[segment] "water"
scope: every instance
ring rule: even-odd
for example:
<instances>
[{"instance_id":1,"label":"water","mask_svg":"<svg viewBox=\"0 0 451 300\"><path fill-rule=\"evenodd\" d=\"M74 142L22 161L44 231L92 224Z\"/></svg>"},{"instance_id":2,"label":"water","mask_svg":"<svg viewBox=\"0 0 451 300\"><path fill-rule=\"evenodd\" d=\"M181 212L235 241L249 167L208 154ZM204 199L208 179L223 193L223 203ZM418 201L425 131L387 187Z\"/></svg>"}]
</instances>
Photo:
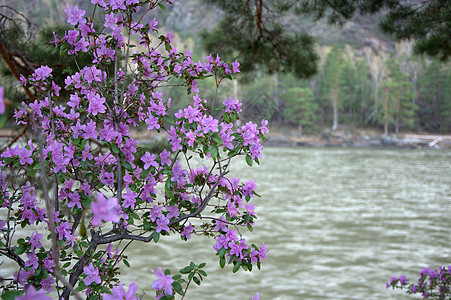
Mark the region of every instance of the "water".
<instances>
[{"instance_id":1,"label":"water","mask_svg":"<svg viewBox=\"0 0 451 300\"><path fill-rule=\"evenodd\" d=\"M212 246L214 240L202 237L194 237L188 242L183 242L174 237L162 237L159 243L133 243L127 251L132 268L124 270L122 278L127 283L133 280L138 283L140 292L146 292L144 299L151 299L154 294L151 285L156 278L150 270L160 267L175 271L185 266L192 260L197 263L207 262L206 269L208 276L200 287L192 285L185 299L248 299L258 291L262 299L419 299L399 291L385 290L385 282L392 276L406 275L410 278L417 279L419 270L426 266L434 267L451 264L451 210L451 151L324 148L267 148L264 152L261 166L247 167L243 159L232 167L232 174L243 179L254 179L258 185L258 192L263 197L252 200L257 206L258 219L253 233L244 232L247 239L257 244L266 243L269 252L261 270L255 269L252 273L241 271L233 275L230 266L221 271Z\"/></svg>"},{"instance_id":2,"label":"water","mask_svg":"<svg viewBox=\"0 0 451 300\"><path fill-rule=\"evenodd\" d=\"M399 291L385 290L385 282L392 276L406 275L410 278L417 279L419 270L426 266L451 265L451 249L450 245L451 229L451 178L450 173L451 151L320 148L266 148L261 165L248 168L244 162L234 165L232 171L242 178L255 179L259 186L258 191L263 197L255 199L259 217L253 233L246 233L246 237L257 244L265 242L269 250L268 257L261 270L255 270L251 273L240 270L237 274L233 274L230 267L220 270L210 239L198 237L187 243L174 239L163 239L157 244L135 244L128 253L133 267L124 274L124 281L134 280L146 291L148 296L152 295L151 284L156 277L149 271L159 266L176 270L188 264L190 258L196 262L207 262L208 277L200 287L194 285L185 299L248 299L259 290L261 299L416 299Z\"/></svg>"}]
</instances>

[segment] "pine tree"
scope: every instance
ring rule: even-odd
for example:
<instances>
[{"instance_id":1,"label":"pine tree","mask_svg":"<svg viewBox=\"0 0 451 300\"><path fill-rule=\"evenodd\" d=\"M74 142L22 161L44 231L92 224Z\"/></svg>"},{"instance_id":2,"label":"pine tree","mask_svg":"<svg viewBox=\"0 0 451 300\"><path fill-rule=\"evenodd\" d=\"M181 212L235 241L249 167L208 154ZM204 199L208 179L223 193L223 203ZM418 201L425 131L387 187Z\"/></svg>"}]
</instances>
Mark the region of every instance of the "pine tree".
<instances>
[{"instance_id":1,"label":"pine tree","mask_svg":"<svg viewBox=\"0 0 451 300\"><path fill-rule=\"evenodd\" d=\"M415 113L418 107L414 103L412 100L415 96L413 84L409 80L407 76L400 71L399 67L393 61L389 61L391 73L389 78L381 86L379 92L380 93L382 109L378 113L378 120L384 127L384 133L386 136L389 132L389 126L394 126L395 134L399 133L401 127L413 129L416 118Z\"/></svg>"},{"instance_id":2,"label":"pine tree","mask_svg":"<svg viewBox=\"0 0 451 300\"><path fill-rule=\"evenodd\" d=\"M420 127L428 131L443 132L450 130L451 107L450 88L451 84L450 65L444 65L437 60L433 60L427 67L423 75L420 80L419 89L419 95L418 100L419 110L418 114Z\"/></svg>"},{"instance_id":3,"label":"pine tree","mask_svg":"<svg viewBox=\"0 0 451 300\"><path fill-rule=\"evenodd\" d=\"M366 116L370 114L371 110L371 106L373 102L372 97L372 87L370 75L368 66L365 59L357 63L356 70L357 77L356 80L356 99L355 101L358 107L358 121L361 126L365 125L364 122Z\"/></svg>"},{"instance_id":4,"label":"pine tree","mask_svg":"<svg viewBox=\"0 0 451 300\"><path fill-rule=\"evenodd\" d=\"M319 81L319 96L320 100L319 102L322 107L322 109L328 112L332 109L332 129L333 131L337 129L339 120L339 112L340 96L342 96L343 86L343 81L342 79L344 67L344 51L337 45L335 45L328 54L324 63ZM330 103L327 107L326 100Z\"/></svg>"},{"instance_id":5,"label":"pine tree","mask_svg":"<svg viewBox=\"0 0 451 300\"><path fill-rule=\"evenodd\" d=\"M304 88L297 87L288 89L283 97L287 103L284 113L284 116L286 120L292 123L297 124L300 132L307 127L309 129L313 128L318 117L317 113L318 109L318 105L314 102L313 93L310 88Z\"/></svg>"}]
</instances>

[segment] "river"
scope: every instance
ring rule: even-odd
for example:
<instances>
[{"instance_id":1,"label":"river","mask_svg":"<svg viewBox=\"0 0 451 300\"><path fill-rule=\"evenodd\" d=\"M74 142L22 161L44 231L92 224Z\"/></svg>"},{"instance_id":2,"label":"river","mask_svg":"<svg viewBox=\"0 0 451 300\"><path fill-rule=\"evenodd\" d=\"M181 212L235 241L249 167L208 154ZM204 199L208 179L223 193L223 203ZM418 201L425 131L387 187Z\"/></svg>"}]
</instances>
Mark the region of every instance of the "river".
<instances>
[{"instance_id":1,"label":"river","mask_svg":"<svg viewBox=\"0 0 451 300\"><path fill-rule=\"evenodd\" d=\"M185 299L250 299L257 291L263 299L419 299L400 291L386 290L385 283L392 276L406 275L414 280L418 279L418 272L425 266L451 265L451 150L421 150L334 148L291 148L267 147L260 165L248 167L243 158L233 164L231 174L244 179L254 179L258 185L257 191L262 197L251 200L257 205L258 220L252 233L244 232L246 239L259 245L264 241L269 251L261 270L255 269L252 273L241 270L233 275L230 265L222 270L212 247L213 239L195 235L188 243L174 237L161 237L160 242L147 244L133 243L127 250L128 260L133 267L125 268L121 279L128 283L132 280L138 283L140 293L146 293L143 299L151 299L154 294L151 285L156 278L150 270L160 267L175 271L185 266L192 260L197 263L206 262L207 276L200 287L192 285ZM10 274L12 265L5 263L2 271Z\"/></svg>"},{"instance_id":2,"label":"river","mask_svg":"<svg viewBox=\"0 0 451 300\"><path fill-rule=\"evenodd\" d=\"M188 264L190 258L197 263L206 262L208 276L200 287L193 285L185 299L248 299L258 291L262 299L417 299L400 291L386 290L385 283L392 276L406 275L416 281L420 269L426 266L434 267L451 264L451 171L451 151L382 149L333 148L289 148L267 147L260 166L248 167L243 161L233 165L233 173L242 178L256 180L261 198L256 198L258 219L253 233L246 233L246 237L257 244L266 243L269 252L261 270L256 269L251 273L240 270L237 274L232 274L230 266L219 270L218 261L211 247L213 240L202 237L194 237L189 243L173 238L162 238L158 244L141 245L136 243L128 252L132 268L124 271L124 281L135 280L147 293L145 297L152 295L151 284L156 277L148 271L159 266L176 270Z\"/></svg>"}]
</instances>

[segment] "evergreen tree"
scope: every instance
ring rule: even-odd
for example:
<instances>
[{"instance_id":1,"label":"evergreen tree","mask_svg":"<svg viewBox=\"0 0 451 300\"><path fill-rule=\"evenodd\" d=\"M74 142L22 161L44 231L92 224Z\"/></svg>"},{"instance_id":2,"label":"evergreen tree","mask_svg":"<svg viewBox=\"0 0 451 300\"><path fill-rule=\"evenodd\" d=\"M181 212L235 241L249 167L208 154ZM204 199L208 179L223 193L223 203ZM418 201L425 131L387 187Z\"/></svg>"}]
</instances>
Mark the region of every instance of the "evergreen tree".
<instances>
[{"instance_id":1,"label":"evergreen tree","mask_svg":"<svg viewBox=\"0 0 451 300\"><path fill-rule=\"evenodd\" d=\"M386 136L389 132L389 126L394 126L395 133L399 133L400 127L411 129L413 129L416 118L415 114L417 107L412 100L415 97L413 84L409 81L408 77L400 71L399 67L392 61L390 61L391 75L388 80L382 84L379 91L381 99L382 108L378 113L378 120L384 127L384 133Z\"/></svg>"},{"instance_id":2,"label":"evergreen tree","mask_svg":"<svg viewBox=\"0 0 451 300\"><path fill-rule=\"evenodd\" d=\"M344 58L341 72L340 81L341 88L340 89L340 104L339 108L340 112L340 121L349 124L351 123L354 124L358 121L358 106L356 100L357 84L357 77L356 70L351 60Z\"/></svg>"},{"instance_id":3,"label":"evergreen tree","mask_svg":"<svg viewBox=\"0 0 451 300\"><path fill-rule=\"evenodd\" d=\"M339 108L340 98L343 94L343 81L342 79L344 67L344 54L342 49L337 45L335 45L328 54L325 61L320 78L319 87L319 96L320 100L319 103L326 112L330 112L330 107L332 110L332 130L337 130L339 119ZM328 99L329 105L325 106L327 102Z\"/></svg>"},{"instance_id":4,"label":"evergreen tree","mask_svg":"<svg viewBox=\"0 0 451 300\"><path fill-rule=\"evenodd\" d=\"M451 114L451 97L450 90L451 82L450 65L444 65L437 60L433 60L427 67L419 82L419 95L417 100L419 108L418 115L420 128L430 131L439 132L445 132L451 130L450 122Z\"/></svg>"},{"instance_id":5,"label":"evergreen tree","mask_svg":"<svg viewBox=\"0 0 451 300\"><path fill-rule=\"evenodd\" d=\"M325 18L332 24L343 24L357 14L369 14L384 13L379 26L383 31L391 34L399 40L409 39L415 41L414 51L418 54L425 54L445 60L451 55L451 0L421 1L387 0L365 0L361 1L329 0L257 0L253 1L243 0L226 1L220 0L203 0L218 6L223 12L216 28L209 32L204 34L206 48L210 51L217 51L225 55L235 57L239 55L242 62L244 71L254 70L261 66L273 71L292 71L301 77L308 77L314 75L318 61L312 37L305 33L295 34L287 32L282 24L284 17L296 14L302 16L309 16L316 20Z\"/></svg>"},{"instance_id":6,"label":"evergreen tree","mask_svg":"<svg viewBox=\"0 0 451 300\"><path fill-rule=\"evenodd\" d=\"M284 98L287 104L284 112L284 116L286 120L299 126L299 130L301 133L304 128L312 129L313 128L318 117L317 113L318 109L318 105L314 102L313 93L310 88L306 88L294 87L296 88L291 88L286 91Z\"/></svg>"},{"instance_id":7,"label":"evergreen tree","mask_svg":"<svg viewBox=\"0 0 451 300\"><path fill-rule=\"evenodd\" d=\"M357 63L356 70L356 92L355 96L356 100L355 101L358 107L358 119L359 125L363 126L364 124L365 117L370 114L371 110L371 106L373 102L372 97L372 85L368 66L365 59Z\"/></svg>"}]
</instances>

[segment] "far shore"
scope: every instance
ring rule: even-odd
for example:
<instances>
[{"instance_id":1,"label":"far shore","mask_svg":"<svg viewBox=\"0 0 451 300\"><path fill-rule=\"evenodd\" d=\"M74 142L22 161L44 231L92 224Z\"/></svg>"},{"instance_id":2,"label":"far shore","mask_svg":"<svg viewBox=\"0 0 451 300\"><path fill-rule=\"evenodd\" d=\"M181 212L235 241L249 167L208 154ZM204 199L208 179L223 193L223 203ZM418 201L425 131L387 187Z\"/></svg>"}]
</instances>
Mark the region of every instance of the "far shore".
<instances>
[{"instance_id":1,"label":"far shore","mask_svg":"<svg viewBox=\"0 0 451 300\"><path fill-rule=\"evenodd\" d=\"M353 132L341 131L343 130L333 131L327 130L320 134L308 135L301 134L297 131L284 131L276 130L268 134L266 145L275 146L299 146L322 147L350 147L373 148L388 148L431 149L451 149L451 135L428 134L414 133L405 133L384 135L383 133L372 131L357 130Z\"/></svg>"},{"instance_id":2,"label":"far shore","mask_svg":"<svg viewBox=\"0 0 451 300\"><path fill-rule=\"evenodd\" d=\"M405 133L384 135L383 133L372 130L358 130L352 131L339 130L335 131L327 130L321 133L315 134L303 134L296 130L291 130L288 128L270 128L270 132L266 136L268 140L264 142L264 146L313 147L340 147L373 148L396 148L419 149L451 149L451 135L445 135L425 133ZM166 133L149 132L145 130L138 130L133 133L134 138L144 143L150 143L154 141L160 141L167 137ZM0 143L8 144L21 132L3 128L0 132Z\"/></svg>"}]
</instances>

